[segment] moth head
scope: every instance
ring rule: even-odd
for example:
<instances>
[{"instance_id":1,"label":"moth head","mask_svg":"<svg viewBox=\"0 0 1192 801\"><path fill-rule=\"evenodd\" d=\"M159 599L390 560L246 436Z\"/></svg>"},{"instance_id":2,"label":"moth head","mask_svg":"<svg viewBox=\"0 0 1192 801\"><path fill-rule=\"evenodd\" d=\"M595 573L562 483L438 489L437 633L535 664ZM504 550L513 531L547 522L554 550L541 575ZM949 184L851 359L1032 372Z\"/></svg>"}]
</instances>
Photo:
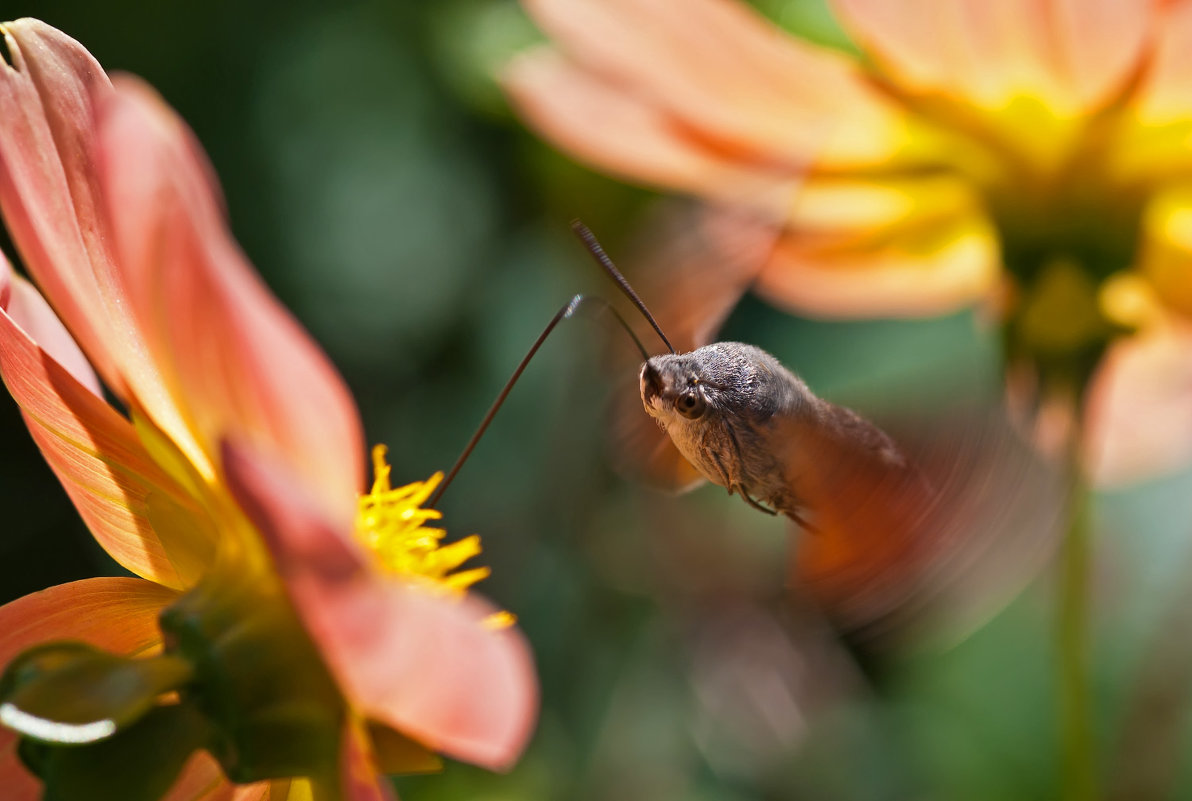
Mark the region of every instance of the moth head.
<instances>
[{"instance_id":1,"label":"moth head","mask_svg":"<svg viewBox=\"0 0 1192 801\"><path fill-rule=\"evenodd\" d=\"M642 367L639 378L642 401L647 412L665 426L677 417L689 420L697 420L706 414L709 404L709 388L704 381L697 364L693 364L688 354L651 357Z\"/></svg>"},{"instance_id":2,"label":"moth head","mask_svg":"<svg viewBox=\"0 0 1192 801\"><path fill-rule=\"evenodd\" d=\"M671 425L707 425L718 419L731 420L735 423L767 418L781 399L781 393L789 387L801 386L772 356L752 346L731 342L705 346L689 353L653 356L643 364L639 377L641 397L646 411L668 430Z\"/></svg>"}]
</instances>

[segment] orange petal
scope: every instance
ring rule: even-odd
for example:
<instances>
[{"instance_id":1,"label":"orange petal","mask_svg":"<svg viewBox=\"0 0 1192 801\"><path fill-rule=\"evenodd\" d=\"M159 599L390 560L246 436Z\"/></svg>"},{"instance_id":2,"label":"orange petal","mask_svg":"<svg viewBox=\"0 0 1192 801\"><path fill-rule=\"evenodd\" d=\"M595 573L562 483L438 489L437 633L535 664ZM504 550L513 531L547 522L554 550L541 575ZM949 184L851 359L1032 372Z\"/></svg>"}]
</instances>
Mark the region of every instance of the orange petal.
<instances>
[{"instance_id":1,"label":"orange petal","mask_svg":"<svg viewBox=\"0 0 1192 801\"><path fill-rule=\"evenodd\" d=\"M25 596L0 607L0 665L6 664L27 648L46 641L67 639L81 641L118 654L135 655L149 652L159 646L161 635L156 623L160 611L178 597L176 592L149 581L127 577L103 577L81 580L56 586Z\"/></svg>"},{"instance_id":2,"label":"orange petal","mask_svg":"<svg viewBox=\"0 0 1192 801\"><path fill-rule=\"evenodd\" d=\"M282 801L288 797L290 782L271 782L265 781L244 785L233 784L226 779L217 761L205 751L196 751L187 763L178 779L162 801Z\"/></svg>"},{"instance_id":3,"label":"orange petal","mask_svg":"<svg viewBox=\"0 0 1192 801\"><path fill-rule=\"evenodd\" d=\"M783 165L797 170L814 158L834 166L887 161L905 145L904 121L869 87L848 58L794 40L741 3L724 0L685 0L680 12L670 0L526 0L526 8L567 54L587 69L664 112L711 148L737 154L742 160Z\"/></svg>"},{"instance_id":4,"label":"orange petal","mask_svg":"<svg viewBox=\"0 0 1192 801\"><path fill-rule=\"evenodd\" d=\"M230 436L267 450L286 462L305 490L321 498L336 520L352 520L357 493L363 488L364 459L361 429L352 398L333 366L252 270L228 232L212 174L200 148L187 128L148 86L126 77L100 107L101 176L107 202L121 213L113 220L114 241L132 309L153 358L168 376L174 399L194 425L207 455L215 455L220 438Z\"/></svg>"},{"instance_id":5,"label":"orange petal","mask_svg":"<svg viewBox=\"0 0 1192 801\"><path fill-rule=\"evenodd\" d=\"M1166 322L1113 345L1102 361L1089 387L1085 445L1086 467L1093 481L1104 486L1128 484L1185 467L1192 458L1192 328L1181 322Z\"/></svg>"},{"instance_id":6,"label":"orange petal","mask_svg":"<svg viewBox=\"0 0 1192 801\"><path fill-rule=\"evenodd\" d=\"M773 170L745 164L702 143L656 107L579 67L552 50L544 48L524 54L507 66L501 81L522 115L539 133L572 156L633 181L772 210L775 215L783 212L790 201L796 180Z\"/></svg>"},{"instance_id":7,"label":"orange petal","mask_svg":"<svg viewBox=\"0 0 1192 801\"><path fill-rule=\"evenodd\" d=\"M110 83L100 66L79 43L37 20L25 19L2 25L12 63L0 65L0 189L0 210L27 267L112 390L125 401L133 399L195 459L202 460L165 392L155 365L149 360L131 317L112 259L109 214L100 193L95 167L98 146L94 107L111 93Z\"/></svg>"},{"instance_id":8,"label":"orange petal","mask_svg":"<svg viewBox=\"0 0 1192 801\"><path fill-rule=\"evenodd\" d=\"M224 462L233 493L263 535L298 612L347 698L358 712L451 756L491 768L507 768L523 750L536 714L537 692L531 657L525 640L515 629L491 630L482 623L494 608L472 595L463 600L437 595L376 573L345 532L327 525L305 495L293 492L293 483L275 466L237 446L225 445Z\"/></svg>"},{"instance_id":9,"label":"orange petal","mask_svg":"<svg viewBox=\"0 0 1192 801\"><path fill-rule=\"evenodd\" d=\"M29 283L14 275L9 282L9 296L3 307L9 318L17 324L28 338L32 340L48 357L62 367L83 387L89 390L97 397L102 398L102 389L96 374L76 343L38 292ZM7 269L7 262L0 253L0 261Z\"/></svg>"},{"instance_id":10,"label":"orange petal","mask_svg":"<svg viewBox=\"0 0 1192 801\"><path fill-rule=\"evenodd\" d=\"M6 309L0 311L0 374L18 404L36 442L99 543L119 563L134 573L171 587L182 587L196 580L207 563L211 548L210 536L204 534L205 519L193 501L154 462L144 450L130 423L113 410L97 393L94 376L47 305L31 286L15 276L10 284ZM174 522L165 541L159 537L151 521L170 515ZM45 350L25 332L34 331L50 343Z\"/></svg>"},{"instance_id":11,"label":"orange petal","mask_svg":"<svg viewBox=\"0 0 1192 801\"><path fill-rule=\"evenodd\" d=\"M891 80L914 90L944 93L989 109L1001 109L1019 97L1038 99L1061 117L1085 113L1108 102L1127 83L1143 55L1153 24L1157 2L1108 0L1028 0L929 2L912 0L835 0L836 11L855 36L881 60Z\"/></svg>"},{"instance_id":12,"label":"orange petal","mask_svg":"<svg viewBox=\"0 0 1192 801\"><path fill-rule=\"evenodd\" d=\"M5 665L21 652L39 643L66 639L86 642L109 651L130 655L147 652L161 645L156 616L177 597L176 593L150 582L132 578L93 578L56 586L25 596L0 607L0 666ZM16 801L40 798L40 783L26 772L15 752L18 739L14 732L0 727L0 787L4 788L4 797Z\"/></svg>"},{"instance_id":13,"label":"orange petal","mask_svg":"<svg viewBox=\"0 0 1192 801\"><path fill-rule=\"evenodd\" d=\"M843 180L813 180L804 188L795 207L791 232L779 242L758 280L757 290L777 304L808 314L847 317L888 316L920 316L949 312L987 296L996 284L1000 269L996 236L965 189L946 178L867 183Z\"/></svg>"},{"instance_id":14,"label":"orange petal","mask_svg":"<svg viewBox=\"0 0 1192 801\"><path fill-rule=\"evenodd\" d=\"M396 795L386 778L379 773L374 754L365 729L358 720L349 719L345 724L342 740L341 759L341 782L344 801L397 801Z\"/></svg>"}]
</instances>

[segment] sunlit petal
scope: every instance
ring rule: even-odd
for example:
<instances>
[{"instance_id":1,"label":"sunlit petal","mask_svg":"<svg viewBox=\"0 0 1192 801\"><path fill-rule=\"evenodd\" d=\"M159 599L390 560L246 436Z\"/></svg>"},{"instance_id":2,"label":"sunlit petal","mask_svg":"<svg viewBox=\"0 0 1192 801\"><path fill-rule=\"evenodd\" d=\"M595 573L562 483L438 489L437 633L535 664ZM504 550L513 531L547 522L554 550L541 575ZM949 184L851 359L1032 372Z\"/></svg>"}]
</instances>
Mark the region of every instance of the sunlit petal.
<instances>
[{"instance_id":1,"label":"sunlit petal","mask_svg":"<svg viewBox=\"0 0 1192 801\"><path fill-rule=\"evenodd\" d=\"M1044 102L1058 117L1084 112L1103 104L1125 85L1140 61L1160 3L1149 0L1122 2L1115 0L1013 0L998 2L967 0L944 2L923 0L835 0L837 11L859 40L878 56L896 81L918 91L938 92L990 109L1004 109L1017 98L1029 97Z\"/></svg>"},{"instance_id":2,"label":"sunlit petal","mask_svg":"<svg viewBox=\"0 0 1192 801\"><path fill-rule=\"evenodd\" d=\"M0 607L0 664L6 664L25 649L49 640L64 639L83 641L122 654L146 653L160 645L160 634L155 621L162 608L177 597L174 592L151 582L130 578L94 578L56 586L21 598ZM0 787L4 788L4 797L22 801L40 798L41 786L22 765L15 752L17 734L9 729L0 728Z\"/></svg>"},{"instance_id":3,"label":"sunlit petal","mask_svg":"<svg viewBox=\"0 0 1192 801\"><path fill-rule=\"evenodd\" d=\"M524 54L506 68L502 82L523 115L559 147L592 164L634 181L746 204L780 216L792 200L794 180L766 168L745 164L709 146L681 127L658 107L629 94L548 48Z\"/></svg>"},{"instance_id":4,"label":"sunlit petal","mask_svg":"<svg viewBox=\"0 0 1192 801\"><path fill-rule=\"evenodd\" d=\"M519 755L530 732L537 708L536 687L528 645L515 629L489 629L482 621L497 610L472 595L459 599L377 574L345 533L328 526L307 499L295 494L282 469L229 444L224 451L224 462L234 494L264 536L300 617L353 705L370 718L390 726L443 753L488 767L505 768Z\"/></svg>"},{"instance_id":5,"label":"sunlit petal","mask_svg":"<svg viewBox=\"0 0 1192 801\"><path fill-rule=\"evenodd\" d=\"M114 270L108 215L93 166L97 153L94 105L112 92L104 71L80 44L38 20L25 19L3 25L12 64L0 65L0 105L7 111L0 132L0 211L25 264L109 386L124 400L133 399L185 449L194 450L177 411L166 395L155 365L148 359L124 301L122 284Z\"/></svg>"},{"instance_id":6,"label":"sunlit petal","mask_svg":"<svg viewBox=\"0 0 1192 801\"><path fill-rule=\"evenodd\" d=\"M131 425L97 394L93 376L68 343L70 338L34 289L17 277L12 280L7 309L0 311L0 374L22 411L37 444L99 543L121 564L135 573L176 589L197 580L210 555L211 539L203 527L203 515L194 507L194 503L146 453ZM44 335L83 378L82 382L34 341L22 327L27 324ZM172 518L184 524L171 527L166 540L161 540L151 521L157 516ZM189 514L175 515L176 510L189 510Z\"/></svg>"},{"instance_id":7,"label":"sunlit petal","mask_svg":"<svg viewBox=\"0 0 1192 801\"><path fill-rule=\"evenodd\" d=\"M960 185L942 179L878 183L814 180L800 194L792 229L778 244L758 280L757 290L775 303L806 314L836 316L916 316L949 312L987 298L998 282L999 258L996 235Z\"/></svg>"},{"instance_id":8,"label":"sunlit petal","mask_svg":"<svg viewBox=\"0 0 1192 801\"><path fill-rule=\"evenodd\" d=\"M98 397L103 397L98 377L70 334L34 287L15 275L9 283L11 293L4 308L11 320L52 360L69 372L72 377ZM0 262L4 262L4 257L0 253Z\"/></svg>"},{"instance_id":9,"label":"sunlit petal","mask_svg":"<svg viewBox=\"0 0 1192 801\"><path fill-rule=\"evenodd\" d=\"M675 117L676 123L711 148L740 158L744 163L804 165L813 159L831 165L869 163L899 155L906 144L905 120L868 87L849 59L792 39L744 5L723 0L687 0L680 14L668 0L530 0L525 4L536 20L577 63Z\"/></svg>"},{"instance_id":10,"label":"sunlit petal","mask_svg":"<svg viewBox=\"0 0 1192 801\"><path fill-rule=\"evenodd\" d=\"M207 454L215 454L219 437L232 436L274 453L296 471L306 490L317 494L332 515L350 522L357 493L363 489L363 447L360 426L350 394L328 360L254 273L227 230L212 173L190 131L148 86L126 77L100 109L101 178L107 202L121 210L113 225L115 246L134 313L152 356L169 378L177 403L195 427Z\"/></svg>"}]
</instances>

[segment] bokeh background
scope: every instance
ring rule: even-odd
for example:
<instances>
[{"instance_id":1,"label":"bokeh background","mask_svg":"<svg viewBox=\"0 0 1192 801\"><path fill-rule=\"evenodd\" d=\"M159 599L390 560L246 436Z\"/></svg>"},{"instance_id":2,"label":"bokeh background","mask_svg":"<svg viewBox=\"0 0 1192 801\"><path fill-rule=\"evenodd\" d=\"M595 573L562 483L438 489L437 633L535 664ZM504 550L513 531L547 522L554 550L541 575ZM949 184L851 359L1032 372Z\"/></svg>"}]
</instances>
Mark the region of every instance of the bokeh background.
<instances>
[{"instance_id":1,"label":"bokeh background","mask_svg":"<svg viewBox=\"0 0 1192 801\"><path fill-rule=\"evenodd\" d=\"M451 763L443 774L397 780L406 801L529 799L1044 799L1056 796L1057 748L1052 585L1047 571L976 629L918 648L880 653L839 640L785 590L789 530L712 487L677 499L645 490L608 467L605 402L626 380L601 355L608 328L584 318L564 325L543 349L441 506L451 533L481 533L494 574L482 587L519 617L536 653L544 703L537 734L523 761L506 776ZM511 0L160 3L144 0L4 2L3 17L38 16L82 41L108 69L132 71L151 81L195 129L223 182L233 231L269 284L328 351L356 393L370 441L388 443L396 476L413 480L449 466L513 367L553 312L576 291L613 295L567 229L573 216L586 220L616 257L628 251L656 197L578 167L537 140L511 115L492 77L505 59L540 36ZM1186 706L1192 672L1189 496L1192 480L1182 474L1098 498L1094 617L1096 718L1108 789L1122 798L1192 798ZM834 323L797 319L747 298L728 323L729 335L770 348L823 395L877 414L892 405L912 410L961 393L997 398L998 344L970 313L924 322ZM88 537L5 396L0 402L0 601L71 579L120 571ZM849 47L820 0L768 0L755 4L778 23L816 41Z\"/></svg>"}]
</instances>

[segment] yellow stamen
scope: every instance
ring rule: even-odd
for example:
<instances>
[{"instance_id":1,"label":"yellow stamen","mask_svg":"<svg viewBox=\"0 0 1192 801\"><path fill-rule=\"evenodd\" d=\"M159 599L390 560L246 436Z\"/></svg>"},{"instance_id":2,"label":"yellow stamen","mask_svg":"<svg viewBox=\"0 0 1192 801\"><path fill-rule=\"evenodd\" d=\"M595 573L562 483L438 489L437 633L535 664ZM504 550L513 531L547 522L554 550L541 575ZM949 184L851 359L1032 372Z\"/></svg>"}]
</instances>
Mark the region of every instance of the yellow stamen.
<instances>
[{"instance_id":1,"label":"yellow stamen","mask_svg":"<svg viewBox=\"0 0 1192 801\"><path fill-rule=\"evenodd\" d=\"M415 482L395 489L390 486L390 466L386 460L387 447L378 444L373 449L374 482L370 492L359 499L356 527L357 537L374 555L381 568L395 575L421 583L439 592L462 597L468 588L489 575L490 569L486 567L457 571L462 564L481 553L480 537L475 534L444 546L445 530L426 526L428 522L442 518L438 510L421 508L444 476L439 471L423 482ZM516 618L506 611L486 617L484 624L491 628L502 628L512 625Z\"/></svg>"}]
</instances>

